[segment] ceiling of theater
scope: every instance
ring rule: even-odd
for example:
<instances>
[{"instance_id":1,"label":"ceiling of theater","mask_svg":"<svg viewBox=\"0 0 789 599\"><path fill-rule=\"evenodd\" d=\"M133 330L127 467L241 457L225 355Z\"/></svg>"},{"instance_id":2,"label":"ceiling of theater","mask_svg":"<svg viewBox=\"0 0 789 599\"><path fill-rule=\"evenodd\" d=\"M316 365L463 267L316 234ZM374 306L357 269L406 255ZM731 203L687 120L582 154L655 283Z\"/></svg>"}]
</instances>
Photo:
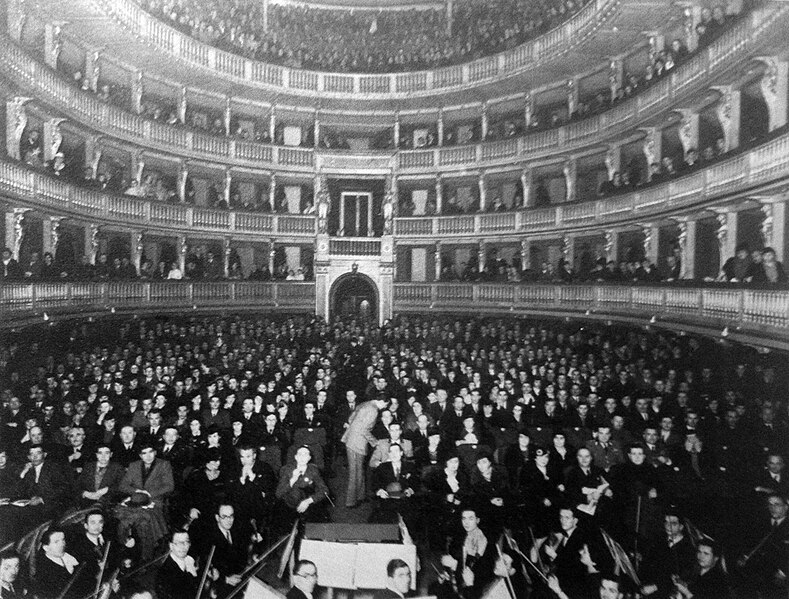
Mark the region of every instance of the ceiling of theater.
<instances>
[{"instance_id":1,"label":"ceiling of theater","mask_svg":"<svg viewBox=\"0 0 789 599\"><path fill-rule=\"evenodd\" d=\"M274 102L278 105L305 106L330 112L357 111L379 111L435 109L439 104L435 97L416 97L393 100L380 100L321 97L309 101L280 90L253 89L243 85L228 85L214 77L210 71L196 68L187 68L183 64L137 40L104 15L91 0L39 0L37 6L50 20L67 22L65 29L70 34L97 48L105 48L108 55L119 57L126 63L141 66L144 72L154 74L198 88L213 90L220 94L262 102ZM444 93L440 103L449 106L479 103L489 98L518 94L587 71L594 66L603 64L612 57L624 54L635 45L645 42L648 32L680 27L681 8L662 0L622 0L618 11L606 21L594 35L555 61L495 84L479 85L470 90Z\"/></svg>"}]
</instances>

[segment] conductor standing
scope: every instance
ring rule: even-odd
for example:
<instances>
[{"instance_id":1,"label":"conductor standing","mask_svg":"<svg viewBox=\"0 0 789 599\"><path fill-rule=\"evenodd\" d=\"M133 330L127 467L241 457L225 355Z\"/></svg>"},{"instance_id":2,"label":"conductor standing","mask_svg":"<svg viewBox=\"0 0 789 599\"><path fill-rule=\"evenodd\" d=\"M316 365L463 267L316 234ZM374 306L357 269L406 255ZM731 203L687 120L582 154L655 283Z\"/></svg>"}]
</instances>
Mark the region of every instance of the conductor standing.
<instances>
[{"instance_id":1,"label":"conductor standing","mask_svg":"<svg viewBox=\"0 0 789 599\"><path fill-rule=\"evenodd\" d=\"M379 411L387 405L388 401L380 396L377 398L360 404L350 416L348 426L341 440L345 444L348 464L348 485L345 505L348 509L356 507L365 497L364 470L369 447L375 447L377 443L376 437L372 434L372 430L377 420Z\"/></svg>"}]
</instances>

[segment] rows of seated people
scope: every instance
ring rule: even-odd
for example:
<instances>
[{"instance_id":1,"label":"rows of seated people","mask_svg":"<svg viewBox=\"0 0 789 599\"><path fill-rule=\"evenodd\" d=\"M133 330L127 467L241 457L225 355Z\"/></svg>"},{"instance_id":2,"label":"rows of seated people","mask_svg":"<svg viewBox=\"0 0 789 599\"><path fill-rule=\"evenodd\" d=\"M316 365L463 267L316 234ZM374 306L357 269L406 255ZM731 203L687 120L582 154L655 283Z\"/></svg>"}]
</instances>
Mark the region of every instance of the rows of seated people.
<instances>
[{"instance_id":1,"label":"rows of seated people","mask_svg":"<svg viewBox=\"0 0 789 599\"><path fill-rule=\"evenodd\" d=\"M264 264L252 265L246 272L237 253L232 251L228 261L228 273L224 272L224 265L213 251L198 246L196 250L187 254L182 271L177 261L159 260L157 264L143 255L138 269L128 255L110 257L106 252L99 254L94 265L86 255L77 262L70 259L56 260L51 252L31 252L29 260L22 264L15 260L9 248L4 248L0 265L0 280L11 282L46 282L93 281L97 282L127 280L153 281L160 280L218 281L223 280L238 281L242 280L259 281L309 281L314 279L312 260L304 256L299 267L293 269L285 262L275 262L273 272Z\"/></svg>"},{"instance_id":2,"label":"rows of seated people","mask_svg":"<svg viewBox=\"0 0 789 599\"><path fill-rule=\"evenodd\" d=\"M729 597L734 586L742 597L784 597L789 482L784 466L789 440L785 356L765 358L743 348L725 347L690 336L597 326L542 324L519 320L399 317L379 329L348 320L327 324L313 316L276 320L248 318L132 321L70 325L37 339L30 335L10 337L2 347L3 410L0 425L1 526L6 540L78 506L94 507L65 548L45 533L34 585L40 597L59 597L70 577L52 568L47 559L73 571L83 562L95 573L99 543L114 540L120 566L127 573L181 531L188 531L193 565L204 564L212 543L218 546L219 583L233 586L262 539L275 538L295 520L323 521L330 517L331 478L343 486L343 442L351 453L351 430L363 429L370 521L403 521L423 556L436 555L430 592L446 599L479 599L496 575L496 545L509 553L504 564L519 597L550 590L573 599L590 597L601 576L629 558L641 589L624 582L645 596ZM160 579L159 598L183 597ZM504 528L515 543L499 543ZM98 536L90 517L102 520ZM83 596L66 588L68 599Z\"/></svg>"},{"instance_id":3,"label":"rows of seated people","mask_svg":"<svg viewBox=\"0 0 789 599\"><path fill-rule=\"evenodd\" d=\"M553 128L600 113L646 89L671 73L677 67L721 34L733 20L733 15L727 15L722 4L711 8L703 8L696 29L698 47L692 54L681 39L675 38L665 49L652 53L642 74L624 72L622 83L614 91L600 91L587 98L583 98L573 107L546 106L536 108L527 127L523 115L493 118L483 141L492 141L516 137L528 132ZM221 136L231 136L237 139L285 145L285 128L281 123L276 126L272 137L268 123L257 119L245 119L253 122L252 126L241 124L239 117L232 117L228 128L220 111L189 106L186 111L184 123L180 120L176 103L172 100L152 94L143 94L140 107L142 116L172 126L186 125L194 129ZM415 149L476 143L482 140L480 123L457 127L445 127L443 143L439 144L436 126L426 127L424 135L413 136L407 127L401 130L399 145L400 149ZM318 147L328 149L349 149L347 137L336 133L324 133L316 140L312 127L306 127L298 145L305 147ZM101 81L95 83L96 97L128 109L131 104L129 88L123 85ZM84 91L90 91L94 83L79 69L72 71L68 65L62 63L58 66ZM393 129L373 137L370 142L371 149L389 149L395 147ZM486 4L481 9L487 11L490 7ZM469 9L478 6L470 2ZM320 22L324 34L325 23Z\"/></svg>"},{"instance_id":4,"label":"rows of seated people","mask_svg":"<svg viewBox=\"0 0 789 599\"><path fill-rule=\"evenodd\" d=\"M480 272L478 259L474 257L458 267L447 260L443 261L439 281L533 283L617 283L626 284L639 283L678 282L684 280L680 250L676 247L656 265L642 255L635 259L617 262L600 257L595 260L589 251L582 252L576 269L562 257L555 266L550 261L543 261L537 269L523 268L519 252L515 253L509 262L495 250L489 253ZM747 243L737 245L735 255L726 260L717 277L706 278L705 282L744 284L762 287L777 286L786 286L789 281L782 262L777 260L776 251L771 247L756 248L751 251ZM629 250L630 254L638 254L637 250Z\"/></svg>"},{"instance_id":5,"label":"rows of seated people","mask_svg":"<svg viewBox=\"0 0 789 599\"><path fill-rule=\"evenodd\" d=\"M155 0L143 0L138 3L147 11L202 42L251 58L291 67L344 72L385 72L432 68L471 60L516 46L558 25L578 11L584 4L573 0L550 0L538 4L517 0L499 0L482 4L471 2L455 2L451 24L447 23L446 12L436 10L404 10L366 11L316 8L304 5L273 4L266 9L260 3L238 0L229 3Z\"/></svg>"}]
</instances>

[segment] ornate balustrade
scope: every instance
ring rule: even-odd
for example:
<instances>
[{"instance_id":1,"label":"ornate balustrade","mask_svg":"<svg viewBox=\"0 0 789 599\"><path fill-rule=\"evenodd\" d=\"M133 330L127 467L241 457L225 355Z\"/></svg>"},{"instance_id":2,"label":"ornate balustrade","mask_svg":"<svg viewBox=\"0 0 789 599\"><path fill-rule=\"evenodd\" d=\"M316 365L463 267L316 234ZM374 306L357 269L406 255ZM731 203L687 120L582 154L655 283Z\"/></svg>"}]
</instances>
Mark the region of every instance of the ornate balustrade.
<instances>
[{"instance_id":1,"label":"ornate balustrade","mask_svg":"<svg viewBox=\"0 0 789 599\"><path fill-rule=\"evenodd\" d=\"M395 238L433 240L437 237L453 236L459 238L484 234L527 234L548 235L562 232L636 223L644 220L676 216L714 204L720 204L720 198L789 178L789 133L785 133L745 153L732 156L698 172L638 191L585 202L499 213L487 213L441 216L399 217L394 219ZM221 210L160 202L110 194L76 186L12 162L0 160L0 191L24 205L55 215L62 215L90 221L101 220L153 229L171 229L210 233L236 233L240 236L263 235L313 239L317 231L316 217L309 215L257 213Z\"/></svg>"},{"instance_id":2,"label":"ornate balustrade","mask_svg":"<svg viewBox=\"0 0 789 599\"><path fill-rule=\"evenodd\" d=\"M76 314L101 312L114 313L129 311L196 310L209 309L255 310L285 309L303 312L314 312L316 303L315 283L309 282L297 282L277 283L243 281L202 282L170 281L164 282L118 281L114 282L66 282L23 284L12 283L0 284L0 314L5 313L8 318L18 315L38 315L46 319L57 313Z\"/></svg>"},{"instance_id":3,"label":"ornate balustrade","mask_svg":"<svg viewBox=\"0 0 789 599\"><path fill-rule=\"evenodd\" d=\"M20 164L0 160L0 192L30 208L38 208L49 214L67 216L92 222L105 221L109 224L139 226L147 230L158 229L172 229L182 232L186 229L190 234L211 233L236 233L239 237L260 236L277 236L313 240L316 233L316 217L307 215L256 213L212 209L180 204L170 204L127 196L111 194L77 186L30 169Z\"/></svg>"},{"instance_id":4,"label":"ornate balustrade","mask_svg":"<svg viewBox=\"0 0 789 599\"><path fill-rule=\"evenodd\" d=\"M593 228L638 221L645 218L655 218L681 215L683 211L693 211L724 195L737 193L771 181L777 181L789 176L789 134L784 134L745 153L732 156L704 169L656 186L634 192L603 198L593 201L502 213L485 213L469 215L403 217L395 218L395 236L399 238L449 236L464 236L489 233L512 234L523 232L545 234L575 229Z\"/></svg>"},{"instance_id":5,"label":"ornate balustrade","mask_svg":"<svg viewBox=\"0 0 789 599\"><path fill-rule=\"evenodd\" d=\"M381 239L375 239L359 238L351 239L335 237L329 240L329 254L339 256L379 256L381 253Z\"/></svg>"},{"instance_id":6,"label":"ornate balustrade","mask_svg":"<svg viewBox=\"0 0 789 599\"><path fill-rule=\"evenodd\" d=\"M377 74L349 74L311 71L268 64L253 60L206 45L171 27L143 10L130 0L98 0L97 7L138 39L195 67L211 69L215 76L227 78L246 85L281 88L304 95L369 96L380 97L443 93L481 82L488 83L503 79L524 70L536 68L548 61L560 57L592 35L618 8L620 0L592 0L576 14L559 26L544 35L513 49L465 64L417 72Z\"/></svg>"},{"instance_id":7,"label":"ornate balustrade","mask_svg":"<svg viewBox=\"0 0 789 599\"><path fill-rule=\"evenodd\" d=\"M789 23L788 6L755 12L741 21L719 39L661 81L635 97L603 113L554 129L531 133L521 137L470 145L394 152L390 150L355 153L276 146L226 138L152 121L98 100L93 94L83 91L29 54L5 36L0 36L0 51L6 60L0 62L0 72L22 88L24 92L55 108L63 116L73 118L85 126L147 148L157 149L180 156L205 160L215 163L256 168L264 167L313 175L321 165L357 171L374 167L389 168L393 154L398 173L404 175L414 174L463 172L469 168L504 167L533 160L551 160L561 153L568 154L628 131L682 97L710 86L714 77L749 57L765 36L774 35Z\"/></svg>"},{"instance_id":8,"label":"ornate balustrade","mask_svg":"<svg viewBox=\"0 0 789 599\"><path fill-rule=\"evenodd\" d=\"M671 327L783 349L789 348L789 290L778 290L720 287L586 285L535 284L531 285L431 283L395 283L393 291L394 313L469 312L480 314L526 314L551 317L564 316ZM314 313L316 306L316 283L287 282L283 283L255 282L119 281L115 282L9 283L0 285L0 322L7 326L65 315L106 314L196 310L285 310Z\"/></svg>"},{"instance_id":9,"label":"ornate balustrade","mask_svg":"<svg viewBox=\"0 0 789 599\"><path fill-rule=\"evenodd\" d=\"M772 347L789 347L789 290L741 289L718 287L583 285L538 285L436 283L395 283L393 296L395 311L428 313L432 311L488 313L526 313L551 316L563 315L671 326L678 325L723 337L757 339Z\"/></svg>"}]
</instances>

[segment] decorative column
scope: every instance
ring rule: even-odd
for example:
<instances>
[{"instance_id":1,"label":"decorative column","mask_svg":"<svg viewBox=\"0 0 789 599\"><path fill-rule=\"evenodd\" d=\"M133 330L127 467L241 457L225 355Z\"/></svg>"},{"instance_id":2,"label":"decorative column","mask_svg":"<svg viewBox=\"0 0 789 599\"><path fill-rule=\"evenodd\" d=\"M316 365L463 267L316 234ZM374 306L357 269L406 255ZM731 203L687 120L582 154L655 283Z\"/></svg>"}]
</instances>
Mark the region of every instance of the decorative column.
<instances>
[{"instance_id":1,"label":"decorative column","mask_svg":"<svg viewBox=\"0 0 789 599\"><path fill-rule=\"evenodd\" d=\"M224 118L224 127L226 136L230 136L232 132L231 131L231 123L232 113L231 104L231 100L230 96L225 97Z\"/></svg>"},{"instance_id":2,"label":"decorative column","mask_svg":"<svg viewBox=\"0 0 789 599\"><path fill-rule=\"evenodd\" d=\"M269 270L272 275L274 274L275 260L276 251L275 248L275 242L273 238L269 240L269 247L268 266Z\"/></svg>"},{"instance_id":3,"label":"decorative column","mask_svg":"<svg viewBox=\"0 0 789 599\"><path fill-rule=\"evenodd\" d=\"M59 118L47 119L43 124L43 160L46 162L51 161L60 149L63 139L60 124L67 119Z\"/></svg>"},{"instance_id":4,"label":"decorative column","mask_svg":"<svg viewBox=\"0 0 789 599\"><path fill-rule=\"evenodd\" d=\"M6 230L5 236L6 244L11 251L14 259L19 260L19 254L23 238L25 233L23 223L25 215L31 209L14 207L11 211L6 213L6 220L5 224Z\"/></svg>"},{"instance_id":5,"label":"decorative column","mask_svg":"<svg viewBox=\"0 0 789 599\"><path fill-rule=\"evenodd\" d=\"M618 257L619 231L612 229L604 231L605 244L604 247L606 261L618 262Z\"/></svg>"},{"instance_id":6,"label":"decorative column","mask_svg":"<svg viewBox=\"0 0 789 599\"><path fill-rule=\"evenodd\" d=\"M131 179L134 181L142 182L142 175L144 170L145 164L144 156L142 151L134 151L131 156Z\"/></svg>"},{"instance_id":7,"label":"decorative column","mask_svg":"<svg viewBox=\"0 0 789 599\"><path fill-rule=\"evenodd\" d=\"M223 268L224 278L227 279L230 273L230 258L232 250L231 245L231 237L224 237L222 241L223 243Z\"/></svg>"},{"instance_id":8,"label":"decorative column","mask_svg":"<svg viewBox=\"0 0 789 599\"><path fill-rule=\"evenodd\" d=\"M272 173L270 178L269 193L269 201L271 206L272 212L277 212L277 206L275 205L276 193L277 182L276 173Z\"/></svg>"},{"instance_id":9,"label":"decorative column","mask_svg":"<svg viewBox=\"0 0 789 599\"><path fill-rule=\"evenodd\" d=\"M188 251L188 243L187 236L184 234L177 236L177 251L178 267L185 278L186 275L186 262Z\"/></svg>"},{"instance_id":10,"label":"decorative column","mask_svg":"<svg viewBox=\"0 0 789 599\"><path fill-rule=\"evenodd\" d=\"M373 197L369 196L367 200L367 224L366 229L368 237L373 237L373 210L372 211L373 203Z\"/></svg>"},{"instance_id":11,"label":"decorative column","mask_svg":"<svg viewBox=\"0 0 789 599\"><path fill-rule=\"evenodd\" d=\"M482 273L484 269L486 258L486 252L487 246L485 240L479 240L478 245L478 272Z\"/></svg>"},{"instance_id":12,"label":"decorative column","mask_svg":"<svg viewBox=\"0 0 789 599\"><path fill-rule=\"evenodd\" d=\"M140 230L134 230L130 234L131 261L139 275L142 262L142 257L144 249L143 239L144 235L144 231Z\"/></svg>"},{"instance_id":13,"label":"decorative column","mask_svg":"<svg viewBox=\"0 0 789 599\"><path fill-rule=\"evenodd\" d=\"M566 94L567 100L568 116L576 112L579 101L579 91L577 83L575 79L568 79L566 83Z\"/></svg>"},{"instance_id":14,"label":"decorative column","mask_svg":"<svg viewBox=\"0 0 789 599\"><path fill-rule=\"evenodd\" d=\"M683 26L686 46L691 53L697 49L698 45L698 36L695 27L700 22L701 6L689 6L684 9L683 16Z\"/></svg>"},{"instance_id":15,"label":"decorative column","mask_svg":"<svg viewBox=\"0 0 789 599\"><path fill-rule=\"evenodd\" d=\"M523 271L529 270L531 267L531 245L527 238L521 239L520 247L521 269Z\"/></svg>"},{"instance_id":16,"label":"decorative column","mask_svg":"<svg viewBox=\"0 0 789 599\"><path fill-rule=\"evenodd\" d=\"M393 127L393 140L395 148L399 148L400 144L400 115L398 111L395 115L395 121Z\"/></svg>"},{"instance_id":17,"label":"decorative column","mask_svg":"<svg viewBox=\"0 0 789 599\"><path fill-rule=\"evenodd\" d=\"M88 83L89 89L95 93L98 88L98 83L100 75L100 66L99 62L101 51L100 49L88 49L85 54L84 76Z\"/></svg>"},{"instance_id":18,"label":"decorative column","mask_svg":"<svg viewBox=\"0 0 789 599\"><path fill-rule=\"evenodd\" d=\"M563 174L565 179L566 191L565 202L571 202L575 201L576 197L577 167L577 160L574 158L569 158L565 160L563 167Z\"/></svg>"},{"instance_id":19,"label":"decorative column","mask_svg":"<svg viewBox=\"0 0 789 599\"><path fill-rule=\"evenodd\" d=\"M319 146L321 133L321 127L318 110L316 110L314 118L313 134L314 142L313 146L316 148Z\"/></svg>"},{"instance_id":20,"label":"decorative column","mask_svg":"<svg viewBox=\"0 0 789 599\"><path fill-rule=\"evenodd\" d=\"M768 108L769 116L769 128L770 132L787 124L787 108L789 101L789 62L772 57L756 57L756 59L765 64L767 68L760 81L760 89Z\"/></svg>"},{"instance_id":21,"label":"decorative column","mask_svg":"<svg viewBox=\"0 0 789 599\"><path fill-rule=\"evenodd\" d=\"M65 217L53 216L44 217L42 224L43 226L42 253L51 253L54 259L56 255L60 234L59 228Z\"/></svg>"},{"instance_id":22,"label":"decorative column","mask_svg":"<svg viewBox=\"0 0 789 599\"><path fill-rule=\"evenodd\" d=\"M624 65L622 59L611 59L609 66L609 80L610 100L613 101L616 96L617 90L622 88L624 83Z\"/></svg>"},{"instance_id":23,"label":"decorative column","mask_svg":"<svg viewBox=\"0 0 789 599\"><path fill-rule=\"evenodd\" d=\"M436 205L436 214L443 214L443 180L440 174L436 176L435 183Z\"/></svg>"},{"instance_id":24,"label":"decorative column","mask_svg":"<svg viewBox=\"0 0 789 599\"><path fill-rule=\"evenodd\" d=\"M276 119L275 108L272 104L269 120L269 135L271 140L271 144L275 142L276 126Z\"/></svg>"},{"instance_id":25,"label":"decorative column","mask_svg":"<svg viewBox=\"0 0 789 599\"><path fill-rule=\"evenodd\" d=\"M488 103L483 101L481 108L481 140L483 141L487 139L489 126Z\"/></svg>"},{"instance_id":26,"label":"decorative column","mask_svg":"<svg viewBox=\"0 0 789 599\"><path fill-rule=\"evenodd\" d=\"M434 264L435 272L434 281L441 281L441 263L442 261L441 256L442 246L440 241L437 241L435 245Z\"/></svg>"},{"instance_id":27,"label":"decorative column","mask_svg":"<svg viewBox=\"0 0 789 599\"><path fill-rule=\"evenodd\" d=\"M481 212L485 212L487 204L486 199L486 194L485 173L481 172L478 177L479 203Z\"/></svg>"},{"instance_id":28,"label":"decorative column","mask_svg":"<svg viewBox=\"0 0 789 599\"><path fill-rule=\"evenodd\" d=\"M84 166L90 168L91 172L91 176L95 179L97 177L100 161L103 153L103 149L100 143L100 136L90 136L85 138L85 145Z\"/></svg>"},{"instance_id":29,"label":"decorative column","mask_svg":"<svg viewBox=\"0 0 789 599\"><path fill-rule=\"evenodd\" d=\"M187 106L187 89L184 85L180 90L177 111L177 115L178 119L181 124L186 124Z\"/></svg>"},{"instance_id":30,"label":"decorative column","mask_svg":"<svg viewBox=\"0 0 789 599\"><path fill-rule=\"evenodd\" d=\"M31 98L19 96L16 96L6 101L6 151L9 157L13 160L21 160L20 147L20 143L26 126L28 122L28 117L25 105Z\"/></svg>"},{"instance_id":31,"label":"decorative column","mask_svg":"<svg viewBox=\"0 0 789 599\"><path fill-rule=\"evenodd\" d=\"M662 137L661 130L655 127L640 129L646 133L643 144L642 149L647 162L647 172L646 170L647 181L651 181L651 165L660 162L662 157Z\"/></svg>"},{"instance_id":32,"label":"decorative column","mask_svg":"<svg viewBox=\"0 0 789 599\"><path fill-rule=\"evenodd\" d=\"M268 32L269 13L268 15L269 8L269 4L270 4L269 0L262 0L262 11L263 21L262 25L264 34Z\"/></svg>"},{"instance_id":33,"label":"decorative column","mask_svg":"<svg viewBox=\"0 0 789 599\"><path fill-rule=\"evenodd\" d=\"M532 170L527 167L524 167L521 172L520 181L523 198L523 207L529 207L531 200L531 191L533 175Z\"/></svg>"},{"instance_id":34,"label":"decorative column","mask_svg":"<svg viewBox=\"0 0 789 599\"><path fill-rule=\"evenodd\" d=\"M660 227L653 224L647 224L642 226L643 240L643 247L644 257L652 264L657 264L659 257L659 243Z\"/></svg>"},{"instance_id":35,"label":"decorative column","mask_svg":"<svg viewBox=\"0 0 789 599\"><path fill-rule=\"evenodd\" d=\"M437 125L437 141L439 146L443 146L444 142L444 115L443 108L439 108L438 114Z\"/></svg>"},{"instance_id":36,"label":"decorative column","mask_svg":"<svg viewBox=\"0 0 789 599\"><path fill-rule=\"evenodd\" d=\"M613 180L615 172L621 172L621 146L617 145L609 145L609 146L604 159L607 175L609 181Z\"/></svg>"},{"instance_id":37,"label":"decorative column","mask_svg":"<svg viewBox=\"0 0 789 599\"><path fill-rule=\"evenodd\" d=\"M179 201L182 204L186 202L187 184L189 171L188 170L188 164L186 160L181 159L179 162L179 168L177 178L177 193Z\"/></svg>"},{"instance_id":38,"label":"decorative column","mask_svg":"<svg viewBox=\"0 0 789 599\"><path fill-rule=\"evenodd\" d=\"M53 22L45 24L44 33L44 62L53 69L57 69L59 58L62 48L62 28L66 22ZM19 6L24 6L24 2L19 2ZM13 1L9 4L16 4Z\"/></svg>"},{"instance_id":39,"label":"decorative column","mask_svg":"<svg viewBox=\"0 0 789 599\"><path fill-rule=\"evenodd\" d=\"M25 4L25 0L7 0L6 5L7 10L6 15L8 31L10 36L16 42L20 44L25 23L27 19L28 10Z\"/></svg>"},{"instance_id":40,"label":"decorative column","mask_svg":"<svg viewBox=\"0 0 789 599\"><path fill-rule=\"evenodd\" d=\"M452 36L453 20L454 4L453 0L446 0L445 6L446 22L446 32L448 36Z\"/></svg>"},{"instance_id":41,"label":"decorative column","mask_svg":"<svg viewBox=\"0 0 789 599\"><path fill-rule=\"evenodd\" d=\"M531 92L526 92L524 99L524 118L525 128L527 129L531 127L534 115L534 98Z\"/></svg>"},{"instance_id":42,"label":"decorative column","mask_svg":"<svg viewBox=\"0 0 789 599\"><path fill-rule=\"evenodd\" d=\"M762 202L761 209L764 215L761 227L761 234L763 243L765 247L771 247L775 250L778 261L783 261L785 257L786 204L787 202L776 199L775 201Z\"/></svg>"},{"instance_id":43,"label":"decorative column","mask_svg":"<svg viewBox=\"0 0 789 599\"><path fill-rule=\"evenodd\" d=\"M328 222L328 216L330 209L330 195L328 189L327 176L322 174L315 177L315 185L316 189L315 194L316 204L316 208L318 219L318 233L325 236L328 232L327 226ZM386 207L387 203L385 200L384 207L384 223L385 235L387 228ZM388 221L389 233L391 233L391 209Z\"/></svg>"},{"instance_id":44,"label":"decorative column","mask_svg":"<svg viewBox=\"0 0 789 599\"><path fill-rule=\"evenodd\" d=\"M683 116L679 126L678 134L683 150L683 158L691 148L698 150L699 134L699 113L684 109L679 109L678 112Z\"/></svg>"},{"instance_id":45,"label":"decorative column","mask_svg":"<svg viewBox=\"0 0 789 599\"><path fill-rule=\"evenodd\" d=\"M716 235L719 247L719 273L726 261L735 254L738 234L738 212L724 209L718 212L716 215L718 226L716 230Z\"/></svg>"},{"instance_id":46,"label":"decorative column","mask_svg":"<svg viewBox=\"0 0 789 599\"><path fill-rule=\"evenodd\" d=\"M225 167L222 195L223 195L223 199L228 207L230 207L231 194L232 178L231 167Z\"/></svg>"},{"instance_id":47,"label":"decorative column","mask_svg":"<svg viewBox=\"0 0 789 599\"><path fill-rule=\"evenodd\" d=\"M650 34L649 41L649 59L652 64L655 60L658 54L664 50L665 44L665 37L658 32L654 32Z\"/></svg>"},{"instance_id":48,"label":"decorative column","mask_svg":"<svg viewBox=\"0 0 789 599\"><path fill-rule=\"evenodd\" d=\"M561 251L564 259L571 269L574 269L575 261L575 237L570 235L565 235L562 240L562 246Z\"/></svg>"},{"instance_id":49,"label":"decorative column","mask_svg":"<svg viewBox=\"0 0 789 599\"><path fill-rule=\"evenodd\" d=\"M735 88L731 85L717 86L712 88L720 92L721 96L715 108L717 118L721 126L724 137L724 151L727 152L739 147L740 141L741 115L741 91Z\"/></svg>"},{"instance_id":50,"label":"decorative column","mask_svg":"<svg viewBox=\"0 0 789 599\"><path fill-rule=\"evenodd\" d=\"M90 264L95 265L98 253L99 245L98 235L100 230L99 226L95 224L90 224L85 227L84 234L84 255L87 256Z\"/></svg>"},{"instance_id":51,"label":"decorative column","mask_svg":"<svg viewBox=\"0 0 789 599\"><path fill-rule=\"evenodd\" d=\"M133 112L138 115L142 113L142 97L144 92L143 79L143 75L142 71L136 71L131 74L131 80L130 84L131 92L130 97L131 105L130 107Z\"/></svg>"},{"instance_id":52,"label":"decorative column","mask_svg":"<svg viewBox=\"0 0 789 599\"><path fill-rule=\"evenodd\" d=\"M696 238L697 220L688 219L678 221L679 234L678 237L678 242L680 250L681 264L680 279L691 279L695 278L695 260Z\"/></svg>"}]
</instances>

